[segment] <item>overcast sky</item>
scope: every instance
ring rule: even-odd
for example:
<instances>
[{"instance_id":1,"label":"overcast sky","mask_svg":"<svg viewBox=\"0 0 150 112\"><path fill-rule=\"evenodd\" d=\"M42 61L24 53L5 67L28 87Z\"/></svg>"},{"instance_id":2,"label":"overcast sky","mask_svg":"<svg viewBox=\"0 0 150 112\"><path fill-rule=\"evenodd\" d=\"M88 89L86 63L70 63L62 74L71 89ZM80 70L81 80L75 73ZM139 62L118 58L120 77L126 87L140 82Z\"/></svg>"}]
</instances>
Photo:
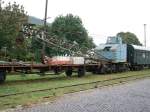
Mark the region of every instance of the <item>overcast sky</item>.
<instances>
[{"instance_id":1,"label":"overcast sky","mask_svg":"<svg viewBox=\"0 0 150 112\"><path fill-rule=\"evenodd\" d=\"M69 13L71 13L74 15L78 15L82 20L85 27L88 31L91 36L93 37L94 41L97 45L106 41L106 37L109 36L113 36L117 34L117 33L121 31L125 32L129 31L135 33L139 39L142 44L144 41L144 29L143 24L147 24L147 46L150 47L150 12L150 8L149 4L150 0L49 0L48 7L48 17L52 17L47 21L52 22L56 16L61 15L65 15ZM40 18L44 18L45 2L45 0L3 0L7 2L10 1L15 1L18 3L23 5L30 16L31 15Z\"/></svg>"}]
</instances>

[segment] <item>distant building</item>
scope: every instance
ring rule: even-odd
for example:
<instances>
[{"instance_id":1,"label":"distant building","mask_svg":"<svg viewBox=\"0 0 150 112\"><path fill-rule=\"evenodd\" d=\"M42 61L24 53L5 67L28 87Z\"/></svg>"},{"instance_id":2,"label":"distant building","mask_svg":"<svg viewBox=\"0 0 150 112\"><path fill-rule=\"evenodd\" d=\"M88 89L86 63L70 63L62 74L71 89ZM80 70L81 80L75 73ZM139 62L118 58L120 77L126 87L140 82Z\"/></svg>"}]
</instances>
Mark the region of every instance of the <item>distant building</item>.
<instances>
[{"instance_id":1,"label":"distant building","mask_svg":"<svg viewBox=\"0 0 150 112\"><path fill-rule=\"evenodd\" d=\"M28 16L28 23L31 24L40 25L44 25L44 20L31 16ZM47 23L47 25L50 25L50 23Z\"/></svg>"}]
</instances>

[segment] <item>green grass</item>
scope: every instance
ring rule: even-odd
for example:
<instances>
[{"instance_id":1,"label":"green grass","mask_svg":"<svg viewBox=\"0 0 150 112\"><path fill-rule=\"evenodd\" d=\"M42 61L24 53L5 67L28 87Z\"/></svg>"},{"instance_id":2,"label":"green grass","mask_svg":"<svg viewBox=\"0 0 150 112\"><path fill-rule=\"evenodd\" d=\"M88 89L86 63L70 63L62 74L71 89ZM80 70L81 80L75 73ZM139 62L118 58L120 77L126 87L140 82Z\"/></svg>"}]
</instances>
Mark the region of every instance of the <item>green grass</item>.
<instances>
[{"instance_id":1,"label":"green grass","mask_svg":"<svg viewBox=\"0 0 150 112\"><path fill-rule=\"evenodd\" d=\"M140 76L149 75L150 75L150 70L143 70L145 71L127 72L114 74L100 75L93 75L89 73L85 74L87 75L79 79L74 73L74 76L70 78L67 78L64 73L58 76L53 75L39 76L35 74L25 75L26 76L20 75L8 75L7 78L6 83L2 85L0 85L0 95L10 94L12 93L25 92L40 89L53 88L71 85L85 83L97 81L101 81L109 79L122 77L141 74L144 74ZM77 91L89 89L95 87L95 83L93 84L89 84L73 87L64 88L56 90L40 92L33 93L20 95L15 96L11 96L2 98L0 98L0 109L3 109L17 106L18 105L31 105L29 104L45 101L52 101L50 100L56 97L54 96L60 96L64 94L64 93L68 93ZM108 83L114 83L117 81L108 81L110 82L106 82L97 84L98 86L110 84ZM126 78L122 79L121 80L121 81L126 80Z\"/></svg>"}]
</instances>

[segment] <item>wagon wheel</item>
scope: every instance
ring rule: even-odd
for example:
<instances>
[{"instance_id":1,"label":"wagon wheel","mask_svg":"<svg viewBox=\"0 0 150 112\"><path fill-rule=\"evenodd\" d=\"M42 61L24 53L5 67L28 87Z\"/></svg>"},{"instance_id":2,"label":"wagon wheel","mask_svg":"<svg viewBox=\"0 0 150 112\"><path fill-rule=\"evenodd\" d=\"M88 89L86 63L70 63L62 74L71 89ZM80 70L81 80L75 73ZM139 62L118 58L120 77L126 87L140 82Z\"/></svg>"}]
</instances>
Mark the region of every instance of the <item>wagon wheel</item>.
<instances>
[{"instance_id":1,"label":"wagon wheel","mask_svg":"<svg viewBox=\"0 0 150 112\"><path fill-rule=\"evenodd\" d=\"M85 75L85 68L83 67L79 67L78 70L78 77L81 77Z\"/></svg>"},{"instance_id":2,"label":"wagon wheel","mask_svg":"<svg viewBox=\"0 0 150 112\"><path fill-rule=\"evenodd\" d=\"M0 70L0 83L4 83L6 79L6 71L4 70Z\"/></svg>"},{"instance_id":3,"label":"wagon wheel","mask_svg":"<svg viewBox=\"0 0 150 112\"><path fill-rule=\"evenodd\" d=\"M65 73L67 77L71 77L72 75L72 68L68 68L65 72Z\"/></svg>"}]
</instances>

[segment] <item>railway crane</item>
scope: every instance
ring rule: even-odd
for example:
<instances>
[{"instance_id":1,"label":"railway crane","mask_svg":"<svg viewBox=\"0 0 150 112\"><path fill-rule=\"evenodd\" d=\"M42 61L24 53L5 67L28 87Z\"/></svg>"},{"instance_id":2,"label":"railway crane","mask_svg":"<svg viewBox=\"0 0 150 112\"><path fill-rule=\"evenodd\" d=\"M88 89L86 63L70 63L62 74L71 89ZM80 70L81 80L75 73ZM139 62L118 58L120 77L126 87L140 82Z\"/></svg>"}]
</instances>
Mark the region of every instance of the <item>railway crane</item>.
<instances>
[{"instance_id":1,"label":"railway crane","mask_svg":"<svg viewBox=\"0 0 150 112\"><path fill-rule=\"evenodd\" d=\"M101 73L112 73L121 72L129 70L140 70L146 67L150 67L150 49L142 46L130 45L123 43L121 37L109 37L107 38L107 42L105 44L101 44L94 49L90 50L88 50L85 48L80 48L78 44L75 42L70 42L67 40L59 38L56 35L55 37L48 35L48 33L42 30L33 30L30 25L29 27L28 25L24 27L23 32L25 35L29 35L29 34L38 41L44 43L46 43L47 46L52 47L58 48L58 49L63 51L67 51L67 56L55 56L51 58L47 56L42 56L42 63L38 64L31 63L25 64L27 63L20 63L8 62L0 64L0 82L2 83L5 81L7 72L14 71L31 71L34 69L36 69L40 71L38 72L53 71L56 73L58 73L64 70L67 76L71 76L74 71L76 71L79 77L84 76L86 71L98 74ZM87 51L88 52L83 52L83 51Z\"/></svg>"}]
</instances>

